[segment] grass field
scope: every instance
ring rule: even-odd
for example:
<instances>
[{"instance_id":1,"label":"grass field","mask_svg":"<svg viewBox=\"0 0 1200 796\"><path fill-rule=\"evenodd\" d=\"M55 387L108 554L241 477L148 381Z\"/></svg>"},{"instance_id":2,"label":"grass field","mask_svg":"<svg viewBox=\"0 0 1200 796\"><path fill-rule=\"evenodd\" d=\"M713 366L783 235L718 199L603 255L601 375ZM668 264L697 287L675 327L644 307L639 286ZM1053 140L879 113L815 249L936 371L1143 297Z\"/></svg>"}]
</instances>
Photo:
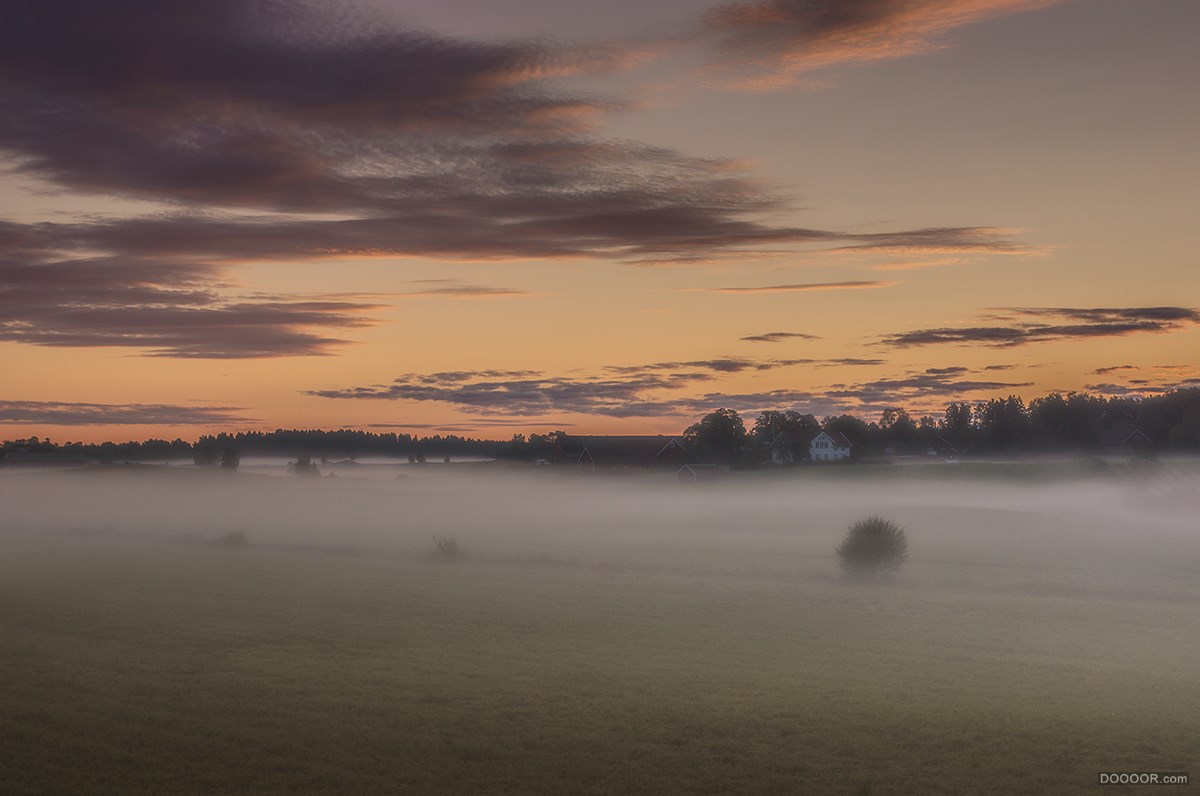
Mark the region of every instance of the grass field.
<instances>
[{"instance_id":1,"label":"grass field","mask_svg":"<svg viewBox=\"0 0 1200 796\"><path fill-rule=\"evenodd\" d=\"M1098 770L1188 771L1200 750L1196 554L1195 540L1151 534L1152 544L1108 536L1072 565L1064 553L1089 523L1060 511L903 503L891 497L893 514L909 526L912 559L896 580L862 585L839 576L831 548L854 510L812 512L799 524L774 502L736 514L760 530L724 531L691 515L672 526L670 511L646 514L645 526L605 529L602 520L556 542L529 514L489 543L486 529L464 529L467 561L434 563L424 526L395 546L349 545L342 553L291 544L250 527L250 546L228 548L196 535L5 530L0 539L0 790L6 793L424 792L1067 793L1094 790ZM556 505L544 525L576 523ZM411 490L404 500L421 517Z\"/></svg>"}]
</instances>

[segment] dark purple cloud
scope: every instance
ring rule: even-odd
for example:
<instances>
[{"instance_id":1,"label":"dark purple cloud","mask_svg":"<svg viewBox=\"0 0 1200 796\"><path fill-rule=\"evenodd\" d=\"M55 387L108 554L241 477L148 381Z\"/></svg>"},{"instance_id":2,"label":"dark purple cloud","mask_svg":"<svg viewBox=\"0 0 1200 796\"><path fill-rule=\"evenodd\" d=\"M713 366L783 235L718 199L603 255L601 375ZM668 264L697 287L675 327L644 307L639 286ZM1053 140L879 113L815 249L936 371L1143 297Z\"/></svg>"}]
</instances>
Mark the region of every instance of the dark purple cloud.
<instances>
[{"instance_id":1,"label":"dark purple cloud","mask_svg":"<svg viewBox=\"0 0 1200 796\"><path fill-rule=\"evenodd\" d=\"M888 335L883 338L882 344L895 347L911 347L943 343L1008 347L1055 340L1092 339L1122 336L1143 332L1169 332L1200 324L1200 311L1181 307L1149 307L1145 308L1010 308L1002 310L995 318L1008 321L1010 325L996 326L947 327L924 329Z\"/></svg>"},{"instance_id":2,"label":"dark purple cloud","mask_svg":"<svg viewBox=\"0 0 1200 796\"><path fill-rule=\"evenodd\" d=\"M219 275L215 268L196 264L162 265L152 261L102 259L18 264L0 259L0 340L55 347L117 346L142 349L152 356L223 359L327 354L346 340L326 335L329 329L352 329L370 324L367 314L378 305L360 302L287 298L247 300L227 297L218 289Z\"/></svg>"},{"instance_id":3,"label":"dark purple cloud","mask_svg":"<svg viewBox=\"0 0 1200 796\"><path fill-rule=\"evenodd\" d=\"M0 221L0 291L10 303L33 297L27 306L3 310L0 339L45 345L120 345L181 357L249 357L325 353L343 339L328 332L367 324L368 303L279 296L271 302L239 295L225 280L244 261L300 262L329 257L390 256L466 259L599 257L634 262L692 261L800 247L919 248L965 251L1016 251L1006 232L985 227L935 228L873 233L812 229L771 221L790 206L783 194L726 159L690 157L668 149L596 136L596 125L625 103L564 88L558 77L605 66L604 48L573 48L540 41L481 42L417 32L374 18L354 17L333 4L282 3L265 0L45 0L17 4L0 24L0 154L9 169L53 190L162 202L165 210L155 215L33 224ZM516 294L511 289L460 285L430 289L431 294L463 298ZM884 287L882 282L731 288L727 292Z\"/></svg>"},{"instance_id":4,"label":"dark purple cloud","mask_svg":"<svg viewBox=\"0 0 1200 796\"><path fill-rule=\"evenodd\" d=\"M759 286L743 286L712 288L705 292L711 292L740 294L767 293L807 292L820 291L870 289L891 287L899 283L892 281L874 281L853 280L834 282L790 284Z\"/></svg>"},{"instance_id":5,"label":"dark purple cloud","mask_svg":"<svg viewBox=\"0 0 1200 796\"><path fill-rule=\"evenodd\" d=\"M703 16L698 37L713 46L712 70L747 87L762 89L789 84L804 72L837 66L904 57L930 51L947 31L990 17L1035 9L1053 4L1057 0L736 0L719 4Z\"/></svg>"},{"instance_id":6,"label":"dark purple cloud","mask_svg":"<svg viewBox=\"0 0 1200 796\"><path fill-rule=\"evenodd\" d=\"M14 401L0 400L0 423L47 425L124 425L207 426L251 422L238 407L165 405L159 404L129 404L125 405L37 401Z\"/></svg>"},{"instance_id":7,"label":"dark purple cloud","mask_svg":"<svg viewBox=\"0 0 1200 796\"><path fill-rule=\"evenodd\" d=\"M755 335L746 336L738 339L744 342L761 342L776 343L788 340L811 340L820 339L818 336L804 333L776 331Z\"/></svg>"}]
</instances>

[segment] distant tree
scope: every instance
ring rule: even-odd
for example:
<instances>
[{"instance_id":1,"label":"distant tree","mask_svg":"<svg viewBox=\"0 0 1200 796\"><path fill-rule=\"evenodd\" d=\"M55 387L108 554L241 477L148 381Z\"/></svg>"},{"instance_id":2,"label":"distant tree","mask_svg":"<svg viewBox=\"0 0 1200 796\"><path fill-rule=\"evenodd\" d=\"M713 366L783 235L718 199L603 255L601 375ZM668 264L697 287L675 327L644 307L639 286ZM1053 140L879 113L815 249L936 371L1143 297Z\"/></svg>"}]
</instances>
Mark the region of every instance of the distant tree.
<instances>
[{"instance_id":1,"label":"distant tree","mask_svg":"<svg viewBox=\"0 0 1200 796\"><path fill-rule=\"evenodd\" d=\"M761 413L755 421L751 434L757 439L770 444L776 434L788 432L806 433L820 431L822 426L812 414L802 415L794 410L768 410Z\"/></svg>"},{"instance_id":2,"label":"distant tree","mask_svg":"<svg viewBox=\"0 0 1200 796\"><path fill-rule=\"evenodd\" d=\"M872 576L898 570L907 558L907 541L905 531L893 522L877 516L873 516L850 525L846 536L836 549L842 568L850 574Z\"/></svg>"},{"instance_id":3,"label":"distant tree","mask_svg":"<svg viewBox=\"0 0 1200 796\"><path fill-rule=\"evenodd\" d=\"M240 453L234 448L226 448L221 455L220 464L220 469L231 471L236 471L240 464Z\"/></svg>"},{"instance_id":4,"label":"distant tree","mask_svg":"<svg viewBox=\"0 0 1200 796\"><path fill-rule=\"evenodd\" d=\"M741 457L743 444L747 436L743 421L735 410L723 408L710 413L684 431L683 438L693 452L706 461L727 464L737 463Z\"/></svg>"},{"instance_id":5,"label":"distant tree","mask_svg":"<svg viewBox=\"0 0 1200 796\"><path fill-rule=\"evenodd\" d=\"M864 421L851 415L843 414L844 415L826 417L822 425L822 430L832 433L841 433L848 439L853 447L852 452L857 448L864 446L870 441L871 433L871 427Z\"/></svg>"},{"instance_id":6,"label":"distant tree","mask_svg":"<svg viewBox=\"0 0 1200 796\"><path fill-rule=\"evenodd\" d=\"M196 466L209 467L216 466L219 461L219 456L218 449L211 438L201 438L193 447L193 461Z\"/></svg>"},{"instance_id":7,"label":"distant tree","mask_svg":"<svg viewBox=\"0 0 1200 796\"><path fill-rule=\"evenodd\" d=\"M993 399L977 404L974 411L980 434L988 447L998 450L1012 450L1024 446L1028 441L1029 423L1028 414L1023 400L1015 395L1002 399Z\"/></svg>"},{"instance_id":8,"label":"distant tree","mask_svg":"<svg viewBox=\"0 0 1200 796\"><path fill-rule=\"evenodd\" d=\"M436 559L443 561L450 561L459 560L465 557L465 552L454 537L434 536L434 542L435 546L434 553Z\"/></svg>"},{"instance_id":9,"label":"distant tree","mask_svg":"<svg viewBox=\"0 0 1200 796\"><path fill-rule=\"evenodd\" d=\"M890 408L884 410L879 424L887 444L903 446L909 446L915 444L920 436L918 428L916 424L904 409Z\"/></svg>"},{"instance_id":10,"label":"distant tree","mask_svg":"<svg viewBox=\"0 0 1200 796\"><path fill-rule=\"evenodd\" d=\"M309 455L301 455L293 462L289 463L288 470L294 475L305 477L320 476L318 465L313 461Z\"/></svg>"},{"instance_id":11,"label":"distant tree","mask_svg":"<svg viewBox=\"0 0 1200 796\"><path fill-rule=\"evenodd\" d=\"M973 429L973 415L971 405L966 402L951 402L946 407L943 418L939 425L939 431L950 443L961 448L968 446L971 440Z\"/></svg>"}]
</instances>

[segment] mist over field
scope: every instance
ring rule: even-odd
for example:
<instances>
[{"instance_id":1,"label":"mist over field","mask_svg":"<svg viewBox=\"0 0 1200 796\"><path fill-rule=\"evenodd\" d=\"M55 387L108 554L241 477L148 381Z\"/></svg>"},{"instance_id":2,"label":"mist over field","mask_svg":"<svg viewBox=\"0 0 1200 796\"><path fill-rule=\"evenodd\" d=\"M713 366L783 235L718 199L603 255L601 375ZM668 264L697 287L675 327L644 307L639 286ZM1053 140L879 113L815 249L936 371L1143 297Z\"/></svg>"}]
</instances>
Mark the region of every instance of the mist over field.
<instances>
[{"instance_id":1,"label":"mist over field","mask_svg":"<svg viewBox=\"0 0 1200 796\"><path fill-rule=\"evenodd\" d=\"M241 530L256 544L336 548L368 555L415 555L427 552L434 536L451 535L484 561L511 561L534 556L633 566L654 564L684 569L696 555L718 570L748 566L795 575L837 574L833 547L852 521L874 513L892 517L906 527L913 546L911 569L934 581L974 568L1019 566L1021 576L1088 580L1096 567L1127 573L1162 559L1179 564L1200 562L1200 535L1195 531L1200 464L1180 459L1154 469L1073 462L953 466L886 466L735 474L701 485L680 483L669 473L581 478L576 468L488 465L370 466L326 470L337 478L283 478L281 467L261 466L237 473L191 468L118 467L54 473L18 473L0 477L4 529L198 541Z\"/></svg>"},{"instance_id":2,"label":"mist over field","mask_svg":"<svg viewBox=\"0 0 1200 796\"><path fill-rule=\"evenodd\" d=\"M209 468L123 466L0 474L0 650L4 783L11 792L117 790L122 792L303 791L347 792L418 791L945 792L1084 791L1107 770L1188 771L1200 742L1194 714L1200 557L1200 463L1180 458L1153 465L1066 462L806 468L734 473L702 486L651 473L581 477L576 468L488 464L342 466L340 477L302 478L265 463L231 473ZM843 574L834 551L850 524L874 514L896 521L907 533L909 558L896 574L864 580ZM435 538L453 539L462 557L436 555ZM63 755L77 755L79 766L54 766Z\"/></svg>"}]
</instances>

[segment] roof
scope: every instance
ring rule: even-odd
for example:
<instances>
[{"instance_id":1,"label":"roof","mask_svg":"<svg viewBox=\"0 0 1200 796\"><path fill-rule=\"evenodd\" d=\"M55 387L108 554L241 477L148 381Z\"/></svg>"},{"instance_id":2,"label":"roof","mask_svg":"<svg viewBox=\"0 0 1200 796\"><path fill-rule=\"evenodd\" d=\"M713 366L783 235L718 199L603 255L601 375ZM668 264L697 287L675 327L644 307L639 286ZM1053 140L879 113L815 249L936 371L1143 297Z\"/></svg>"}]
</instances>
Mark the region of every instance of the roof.
<instances>
[{"instance_id":1,"label":"roof","mask_svg":"<svg viewBox=\"0 0 1200 796\"><path fill-rule=\"evenodd\" d=\"M623 464L652 463L672 449L683 451L683 445L676 438L660 435L652 436L574 436L563 435L559 438L559 443L565 455L571 458L579 458L585 451L595 464Z\"/></svg>"},{"instance_id":2,"label":"roof","mask_svg":"<svg viewBox=\"0 0 1200 796\"><path fill-rule=\"evenodd\" d=\"M1142 432L1138 429L1126 427L1124 428L1115 428L1104 432L1101 438L1103 445L1107 447L1117 447L1138 442L1150 442L1149 438Z\"/></svg>"},{"instance_id":3,"label":"roof","mask_svg":"<svg viewBox=\"0 0 1200 796\"><path fill-rule=\"evenodd\" d=\"M851 448L852 444L842 432L815 431L813 432L780 432L771 443L772 447L784 445L793 446L800 444L810 446L817 437L824 435L830 439L836 447Z\"/></svg>"}]
</instances>

